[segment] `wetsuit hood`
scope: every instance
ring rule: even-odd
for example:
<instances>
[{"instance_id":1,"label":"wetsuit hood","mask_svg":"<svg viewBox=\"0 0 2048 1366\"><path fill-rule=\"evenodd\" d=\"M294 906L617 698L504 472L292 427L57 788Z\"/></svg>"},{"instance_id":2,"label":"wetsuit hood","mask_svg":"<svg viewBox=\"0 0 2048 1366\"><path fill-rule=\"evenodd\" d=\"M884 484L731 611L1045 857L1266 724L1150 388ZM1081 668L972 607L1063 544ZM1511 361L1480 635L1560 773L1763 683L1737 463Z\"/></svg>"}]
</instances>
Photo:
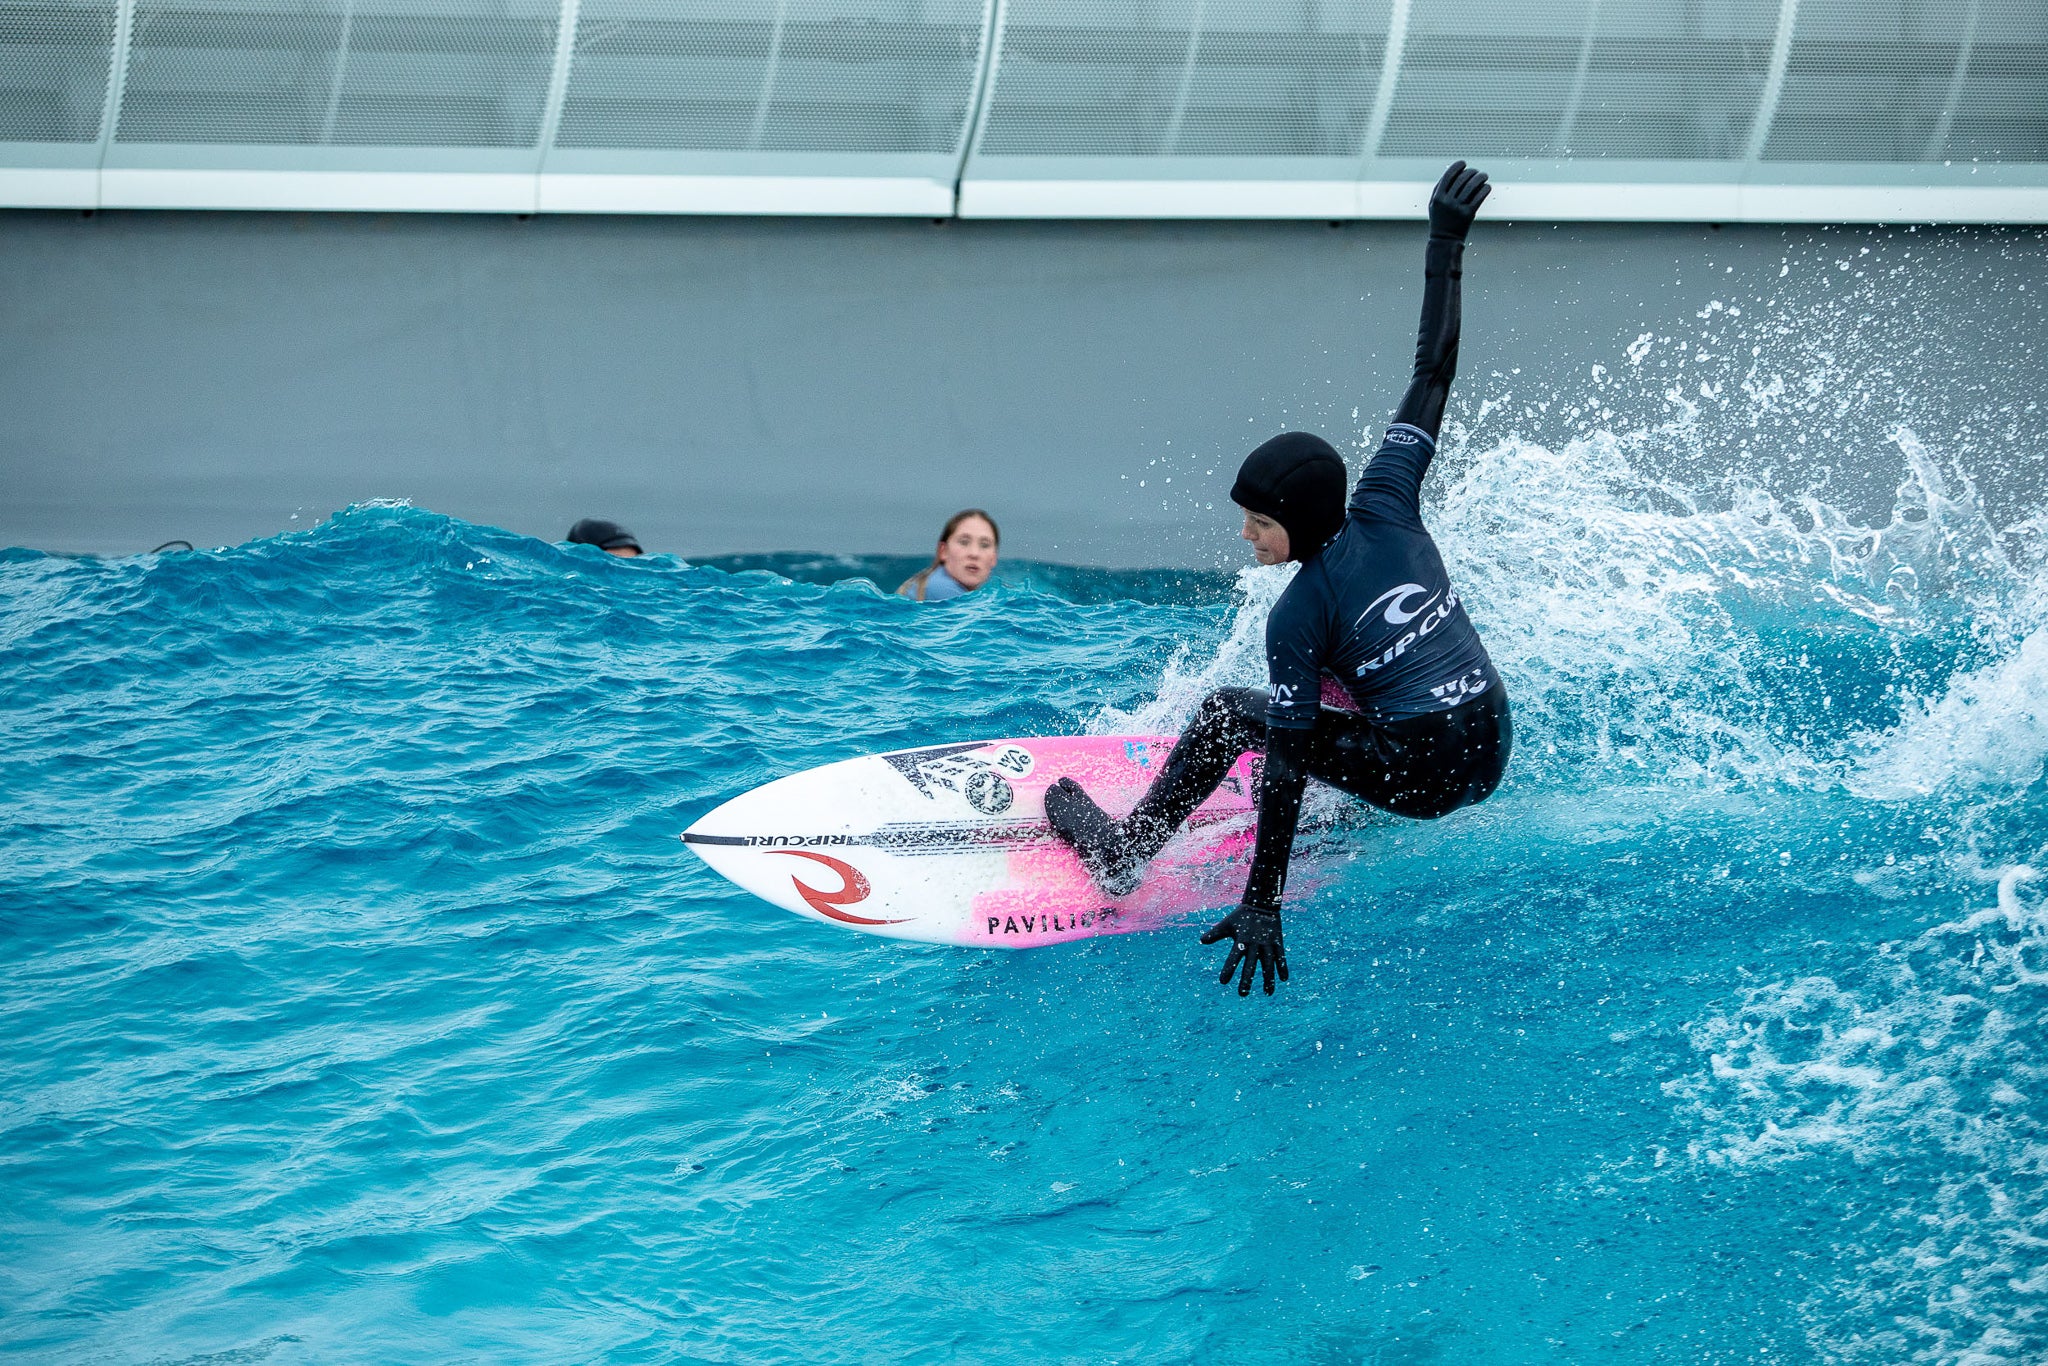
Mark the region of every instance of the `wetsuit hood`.
<instances>
[{"instance_id":1,"label":"wetsuit hood","mask_svg":"<svg viewBox=\"0 0 2048 1366\"><path fill-rule=\"evenodd\" d=\"M1292 559L1305 561L1321 550L1343 526L1347 473L1343 460L1325 440L1311 434L1290 431L1264 442L1245 458L1229 495L1239 506L1279 522L1288 532Z\"/></svg>"},{"instance_id":2,"label":"wetsuit hood","mask_svg":"<svg viewBox=\"0 0 2048 1366\"><path fill-rule=\"evenodd\" d=\"M571 529L567 538L570 543L591 545L606 551L628 547L639 553L643 549L631 533L617 523L597 518L586 518L577 522Z\"/></svg>"}]
</instances>

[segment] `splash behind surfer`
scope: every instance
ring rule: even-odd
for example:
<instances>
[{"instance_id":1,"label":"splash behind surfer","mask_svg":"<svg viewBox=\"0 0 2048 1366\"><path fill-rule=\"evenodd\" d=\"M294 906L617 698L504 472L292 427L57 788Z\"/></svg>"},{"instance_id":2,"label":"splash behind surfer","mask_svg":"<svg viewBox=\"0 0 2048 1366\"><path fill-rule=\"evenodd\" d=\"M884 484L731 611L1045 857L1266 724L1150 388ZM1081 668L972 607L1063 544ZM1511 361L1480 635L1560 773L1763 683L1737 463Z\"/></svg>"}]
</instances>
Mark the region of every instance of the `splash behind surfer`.
<instances>
[{"instance_id":1,"label":"splash behind surfer","mask_svg":"<svg viewBox=\"0 0 2048 1366\"><path fill-rule=\"evenodd\" d=\"M1486 798L1497 788L1512 748L1508 699L1420 516L1420 487L1433 455L1458 355L1462 253L1473 218L1490 191L1486 175L1460 161L1448 168L1431 195L1422 315L1414 372L1380 446L1345 505L1346 466L1330 444L1306 432L1276 435L1245 458L1230 495L1246 514L1243 533L1262 565L1298 560L1302 567L1273 608L1266 626L1270 689L1226 689L1205 698L1154 784L1125 819L1115 822L1069 777L1046 790L1045 814L1104 890L1120 896L1137 887L1145 867L1248 749L1265 752L1253 866L1239 907L1202 936L1203 944L1232 940L1220 982L1239 972L1238 993L1247 996L1257 966L1266 994L1289 975L1279 908L1306 782L1312 777L1404 818L1433 819ZM1350 706L1323 706L1326 682L1335 685L1334 700Z\"/></svg>"}]
</instances>

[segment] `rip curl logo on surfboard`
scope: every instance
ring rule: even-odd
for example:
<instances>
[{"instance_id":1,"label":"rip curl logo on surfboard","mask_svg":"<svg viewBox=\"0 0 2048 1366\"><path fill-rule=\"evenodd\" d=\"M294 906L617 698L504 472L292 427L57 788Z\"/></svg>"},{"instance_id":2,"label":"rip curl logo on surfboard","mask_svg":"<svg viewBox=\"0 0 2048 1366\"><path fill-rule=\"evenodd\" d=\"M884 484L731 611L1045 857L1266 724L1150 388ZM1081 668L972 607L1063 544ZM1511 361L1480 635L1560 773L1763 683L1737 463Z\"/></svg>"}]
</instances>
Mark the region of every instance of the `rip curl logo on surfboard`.
<instances>
[{"instance_id":1,"label":"rip curl logo on surfboard","mask_svg":"<svg viewBox=\"0 0 2048 1366\"><path fill-rule=\"evenodd\" d=\"M839 909L865 900L871 893L871 886L864 874L844 861L827 855L796 849L776 849L769 852L779 855L810 860L823 865L841 876L842 887L833 891L817 890L792 873L793 887L811 908L828 918L852 925L875 925L903 923L899 920L861 917Z\"/></svg>"}]
</instances>

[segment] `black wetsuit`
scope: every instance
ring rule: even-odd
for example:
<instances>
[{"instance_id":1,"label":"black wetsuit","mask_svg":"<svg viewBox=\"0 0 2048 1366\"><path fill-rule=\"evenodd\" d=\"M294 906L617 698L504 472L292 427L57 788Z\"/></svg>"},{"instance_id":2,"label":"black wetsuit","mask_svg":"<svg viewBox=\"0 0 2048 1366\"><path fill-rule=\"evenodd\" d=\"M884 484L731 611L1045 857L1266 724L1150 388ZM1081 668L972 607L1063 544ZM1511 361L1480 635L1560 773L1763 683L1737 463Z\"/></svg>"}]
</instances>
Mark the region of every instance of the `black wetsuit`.
<instances>
[{"instance_id":1,"label":"black wetsuit","mask_svg":"<svg viewBox=\"0 0 2048 1366\"><path fill-rule=\"evenodd\" d=\"M1429 820L1484 799L1497 787L1510 756L1511 726L1506 692L1451 583L1420 514L1420 487L1432 458L1457 359L1463 225L1452 235L1433 231L1427 246L1424 299L1414 375L1379 450L1362 475L1336 534L1301 557L1303 565L1270 614L1266 634L1271 690L1229 689L1205 698L1153 787L1126 820L1110 824L1075 787L1067 797L1048 792L1047 813L1112 893L1134 886L1143 865L1217 786L1239 755L1251 749L1265 751L1256 848L1243 900L1247 906L1278 908L1306 782L1311 776L1400 816ZM1356 711L1321 705L1324 678L1340 683Z\"/></svg>"},{"instance_id":2,"label":"black wetsuit","mask_svg":"<svg viewBox=\"0 0 2048 1366\"><path fill-rule=\"evenodd\" d=\"M1271 689L1228 689L1206 698L1174 750L1160 779L1126 825L1138 859L1148 858L1216 787L1242 752L1265 751L1257 843L1243 900L1273 907L1280 899L1306 781L1312 777L1405 818L1433 819L1490 796L1505 770L1512 743L1507 695L1419 517L1419 488L1436 444L1429 431L1405 423L1395 427L1357 485L1344 526L1321 551L1309 557L1269 614L1266 638ZM1322 705L1323 679L1340 684L1356 711Z\"/></svg>"}]
</instances>

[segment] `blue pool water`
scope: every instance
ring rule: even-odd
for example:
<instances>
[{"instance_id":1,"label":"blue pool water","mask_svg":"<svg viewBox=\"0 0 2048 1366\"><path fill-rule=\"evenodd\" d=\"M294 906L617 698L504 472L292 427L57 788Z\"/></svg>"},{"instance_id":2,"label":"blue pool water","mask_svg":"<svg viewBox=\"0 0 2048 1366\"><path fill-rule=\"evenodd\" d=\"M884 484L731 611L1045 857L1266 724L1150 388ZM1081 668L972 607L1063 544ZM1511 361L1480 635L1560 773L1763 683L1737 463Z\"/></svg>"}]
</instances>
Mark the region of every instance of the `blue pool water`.
<instances>
[{"instance_id":1,"label":"blue pool water","mask_svg":"<svg viewBox=\"0 0 2048 1366\"><path fill-rule=\"evenodd\" d=\"M914 564L812 559L622 562L401 506L357 505L314 527L231 549L112 560L0 554L0 1352L55 1362L388 1362L392 1361L2041 1362L2048 1348L2048 875L2048 584L2040 518L1991 522L1965 470L1902 427L1883 451L1901 486L1888 516L1854 516L1728 475L1681 482L1651 468L1728 412L1684 402L1671 420L1548 447L1478 427L1456 440L1430 490L1429 515L1517 704L1517 763L1488 804L1426 826L1318 804L1288 917L1293 979L1274 1000L1227 995L1187 927L1012 955L889 942L800 921L724 885L675 836L707 808L776 775L869 751L958 738L1174 726L1208 686L1253 680L1274 571L1125 574L1024 565L960 604L922 608L875 592Z\"/></svg>"}]
</instances>

